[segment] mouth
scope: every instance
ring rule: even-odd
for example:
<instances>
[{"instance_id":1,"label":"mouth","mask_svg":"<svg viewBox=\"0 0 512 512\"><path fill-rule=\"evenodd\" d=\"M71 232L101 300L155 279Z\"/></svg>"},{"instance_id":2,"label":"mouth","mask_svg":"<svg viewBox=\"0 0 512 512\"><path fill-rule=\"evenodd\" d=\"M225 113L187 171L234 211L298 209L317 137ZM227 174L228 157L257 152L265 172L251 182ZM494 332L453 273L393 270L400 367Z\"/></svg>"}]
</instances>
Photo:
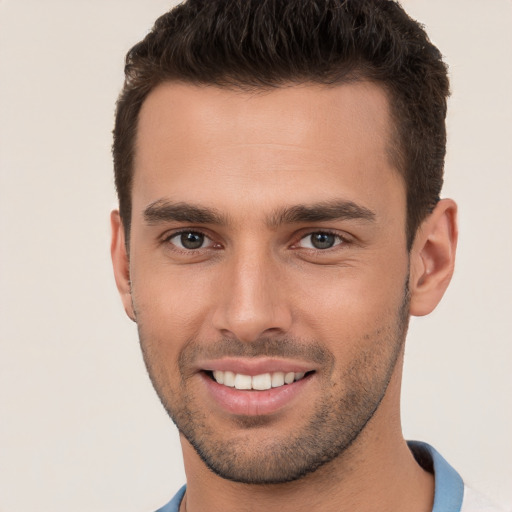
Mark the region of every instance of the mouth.
<instances>
[{"instance_id":1,"label":"mouth","mask_svg":"<svg viewBox=\"0 0 512 512\"><path fill-rule=\"evenodd\" d=\"M233 388L237 390L249 390L266 391L275 388L280 388L301 380L313 373L313 371L305 372L292 372L278 371L258 374L252 376L227 370L216 370L212 371L204 371L208 376L218 384L229 388Z\"/></svg>"},{"instance_id":2,"label":"mouth","mask_svg":"<svg viewBox=\"0 0 512 512\"><path fill-rule=\"evenodd\" d=\"M208 403L212 411L219 411L240 417L245 416L264 416L271 415L288 410L295 410L291 405L299 403L307 403L306 394L313 384L316 370L310 370L294 364L282 365L280 368L279 362L275 361L270 364L227 364L220 362L209 364L210 369L204 369L199 372L209 397Z\"/></svg>"},{"instance_id":3,"label":"mouth","mask_svg":"<svg viewBox=\"0 0 512 512\"><path fill-rule=\"evenodd\" d=\"M204 386L207 407L214 413L234 415L239 417L244 416L257 416L274 415L281 412L298 410L295 406L299 403L303 405L308 403L312 392L318 387L316 376L319 368L309 362L291 359L262 357L251 358L224 357L220 359L197 361L196 371Z\"/></svg>"}]
</instances>

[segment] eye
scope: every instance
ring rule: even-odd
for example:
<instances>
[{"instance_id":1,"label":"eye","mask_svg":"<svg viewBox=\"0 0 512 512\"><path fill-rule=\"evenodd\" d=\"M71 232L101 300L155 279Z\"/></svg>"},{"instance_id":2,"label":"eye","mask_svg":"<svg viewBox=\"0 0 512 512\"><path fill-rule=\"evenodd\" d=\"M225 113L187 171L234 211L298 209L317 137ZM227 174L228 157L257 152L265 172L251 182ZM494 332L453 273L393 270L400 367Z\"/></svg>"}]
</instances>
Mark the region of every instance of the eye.
<instances>
[{"instance_id":1,"label":"eye","mask_svg":"<svg viewBox=\"0 0 512 512\"><path fill-rule=\"evenodd\" d=\"M166 241L172 244L181 249L190 250L194 250L201 249L206 244L211 244L212 242L208 237L203 234L199 232L193 231L182 231L184 232L177 233L169 237Z\"/></svg>"},{"instance_id":2,"label":"eye","mask_svg":"<svg viewBox=\"0 0 512 512\"><path fill-rule=\"evenodd\" d=\"M303 248L325 250L333 247L342 243L343 239L338 235L332 233L326 232L315 232L309 234L301 239L298 245Z\"/></svg>"}]
</instances>

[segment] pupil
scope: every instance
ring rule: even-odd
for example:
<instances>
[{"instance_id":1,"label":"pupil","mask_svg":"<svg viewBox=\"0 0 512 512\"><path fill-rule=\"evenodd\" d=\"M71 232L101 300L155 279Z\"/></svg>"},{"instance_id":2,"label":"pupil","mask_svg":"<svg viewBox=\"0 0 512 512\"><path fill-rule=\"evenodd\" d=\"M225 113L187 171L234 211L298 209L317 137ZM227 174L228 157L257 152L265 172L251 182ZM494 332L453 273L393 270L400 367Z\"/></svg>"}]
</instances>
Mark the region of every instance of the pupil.
<instances>
[{"instance_id":1,"label":"pupil","mask_svg":"<svg viewBox=\"0 0 512 512\"><path fill-rule=\"evenodd\" d=\"M333 247L335 240L335 236L331 234L327 233L317 233L312 235L311 236L312 245L318 249L327 249Z\"/></svg>"},{"instance_id":2,"label":"pupil","mask_svg":"<svg viewBox=\"0 0 512 512\"><path fill-rule=\"evenodd\" d=\"M181 242L183 246L188 249L197 249L201 247L204 241L204 236L199 233L190 232L188 233L183 233L181 236Z\"/></svg>"}]
</instances>

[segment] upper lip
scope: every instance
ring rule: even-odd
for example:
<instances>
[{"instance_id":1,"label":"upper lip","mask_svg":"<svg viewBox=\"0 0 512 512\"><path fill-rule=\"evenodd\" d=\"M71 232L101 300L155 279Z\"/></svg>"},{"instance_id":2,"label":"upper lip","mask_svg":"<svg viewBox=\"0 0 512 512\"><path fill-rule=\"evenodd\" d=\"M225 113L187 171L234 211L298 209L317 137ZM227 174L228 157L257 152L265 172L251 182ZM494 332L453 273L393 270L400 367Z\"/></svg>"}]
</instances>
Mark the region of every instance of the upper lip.
<instances>
[{"instance_id":1,"label":"upper lip","mask_svg":"<svg viewBox=\"0 0 512 512\"><path fill-rule=\"evenodd\" d=\"M315 368L306 362L286 359L261 357L248 359L244 358L238 358L227 357L218 359L203 361L199 361L197 365L199 371L230 371L234 373L252 376L268 373L279 372L294 372L296 373L313 371Z\"/></svg>"}]
</instances>

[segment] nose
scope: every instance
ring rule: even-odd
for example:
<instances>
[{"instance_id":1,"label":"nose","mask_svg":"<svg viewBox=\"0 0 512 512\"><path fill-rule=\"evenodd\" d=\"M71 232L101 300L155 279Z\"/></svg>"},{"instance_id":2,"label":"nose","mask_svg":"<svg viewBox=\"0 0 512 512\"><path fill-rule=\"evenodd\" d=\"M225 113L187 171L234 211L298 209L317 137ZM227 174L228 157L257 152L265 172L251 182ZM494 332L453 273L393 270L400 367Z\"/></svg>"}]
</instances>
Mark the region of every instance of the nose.
<instances>
[{"instance_id":1,"label":"nose","mask_svg":"<svg viewBox=\"0 0 512 512\"><path fill-rule=\"evenodd\" d=\"M214 328L223 336L235 337L241 341L248 342L254 341L261 337L285 333L289 331L292 321L292 314L289 297L285 290L283 274L279 267L279 263L263 251L258 254L253 251L247 253L240 253L226 262L213 319Z\"/></svg>"}]
</instances>

